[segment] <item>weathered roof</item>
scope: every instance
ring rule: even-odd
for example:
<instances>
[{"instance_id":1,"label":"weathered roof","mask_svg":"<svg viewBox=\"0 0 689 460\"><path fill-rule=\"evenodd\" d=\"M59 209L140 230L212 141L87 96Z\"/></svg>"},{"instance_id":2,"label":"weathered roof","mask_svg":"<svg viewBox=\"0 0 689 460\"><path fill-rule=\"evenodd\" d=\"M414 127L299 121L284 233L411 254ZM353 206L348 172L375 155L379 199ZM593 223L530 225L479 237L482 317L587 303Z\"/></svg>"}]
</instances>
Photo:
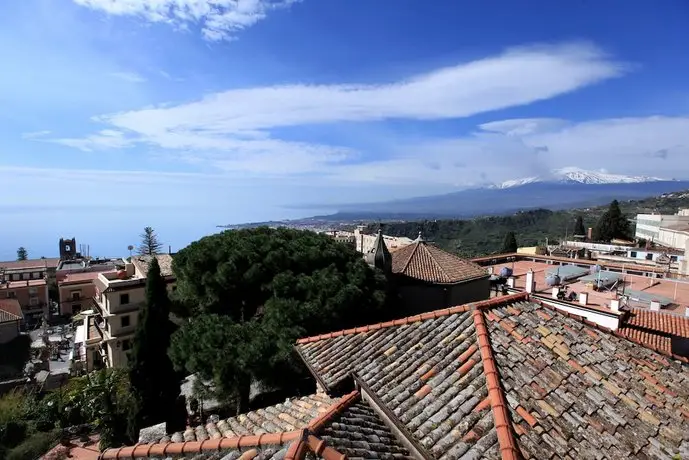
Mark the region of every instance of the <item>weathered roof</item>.
<instances>
[{"instance_id":1,"label":"weathered roof","mask_svg":"<svg viewBox=\"0 0 689 460\"><path fill-rule=\"evenodd\" d=\"M151 262L154 257L158 260L162 276L173 276L172 265L173 256L169 254L157 254L153 256L149 255L142 255L132 256L131 261L144 278L147 276L148 270Z\"/></svg>"},{"instance_id":2,"label":"weathered roof","mask_svg":"<svg viewBox=\"0 0 689 460\"><path fill-rule=\"evenodd\" d=\"M392 253L392 273L400 274L426 282L444 284L453 284L489 276L486 269L472 262L449 253L421 239L417 239L414 243L404 247Z\"/></svg>"},{"instance_id":3,"label":"weathered roof","mask_svg":"<svg viewBox=\"0 0 689 460\"><path fill-rule=\"evenodd\" d=\"M645 347L641 347L619 335L532 302L524 293L394 321L300 340L297 348L311 370L324 385L332 387L351 373L366 386L406 429L407 434L434 458L517 458L516 448L524 458L593 458L606 459L629 458L670 458L689 455L689 366Z\"/></svg>"},{"instance_id":4,"label":"weathered roof","mask_svg":"<svg viewBox=\"0 0 689 460\"><path fill-rule=\"evenodd\" d=\"M298 430L265 433L262 427L254 426L254 433L241 435L232 434L228 432L214 436L209 439L176 442L142 443L129 447L107 450L101 455L101 459L111 459L182 458L230 460L243 459L291 459L322 458L328 460L342 460L348 456L352 457L401 459L410 458L409 453L396 439L393 434L364 400L357 390L328 405L325 409L319 408L319 414L311 419ZM327 396L315 396L322 402ZM295 426L285 419L285 426Z\"/></svg>"},{"instance_id":5,"label":"weathered roof","mask_svg":"<svg viewBox=\"0 0 689 460\"><path fill-rule=\"evenodd\" d=\"M7 270L24 270L44 268L55 268L59 265L60 258L48 258L44 259L31 259L20 261L15 260L13 261L0 261L0 268L3 268Z\"/></svg>"},{"instance_id":6,"label":"weathered roof","mask_svg":"<svg viewBox=\"0 0 689 460\"><path fill-rule=\"evenodd\" d=\"M100 272L96 271L92 272L68 273L56 283L60 286L74 284L88 284L93 282L97 278L100 273L107 273L115 270L107 270Z\"/></svg>"},{"instance_id":7,"label":"weathered roof","mask_svg":"<svg viewBox=\"0 0 689 460\"><path fill-rule=\"evenodd\" d=\"M23 319L23 313L20 305L17 299L0 299L0 323L15 321Z\"/></svg>"},{"instance_id":8,"label":"weathered roof","mask_svg":"<svg viewBox=\"0 0 689 460\"><path fill-rule=\"evenodd\" d=\"M139 442L176 442L203 441L223 437L229 438L234 436L255 435L266 433L274 433L292 431L305 428L310 421L326 410L337 401L324 394L315 394L298 398L289 399L282 403L219 421L215 423L211 422L195 427L190 427L186 430L158 438L142 438Z\"/></svg>"},{"instance_id":9,"label":"weathered roof","mask_svg":"<svg viewBox=\"0 0 689 460\"><path fill-rule=\"evenodd\" d=\"M672 335L679 337L689 338L689 318L666 312L660 312L638 309L632 309L617 332L628 338L668 354L672 354L671 339Z\"/></svg>"}]
</instances>

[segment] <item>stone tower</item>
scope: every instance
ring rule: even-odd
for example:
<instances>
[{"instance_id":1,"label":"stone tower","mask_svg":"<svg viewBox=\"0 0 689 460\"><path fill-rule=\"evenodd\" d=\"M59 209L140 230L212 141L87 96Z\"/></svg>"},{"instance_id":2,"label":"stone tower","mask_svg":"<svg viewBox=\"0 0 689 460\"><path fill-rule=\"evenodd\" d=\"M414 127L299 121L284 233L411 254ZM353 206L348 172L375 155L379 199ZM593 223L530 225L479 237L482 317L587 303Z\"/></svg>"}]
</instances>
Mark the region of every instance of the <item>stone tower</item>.
<instances>
[{"instance_id":1,"label":"stone tower","mask_svg":"<svg viewBox=\"0 0 689 460\"><path fill-rule=\"evenodd\" d=\"M61 238L59 243L60 257L61 260L66 260L75 259L77 255L76 240L75 238L69 239Z\"/></svg>"}]
</instances>

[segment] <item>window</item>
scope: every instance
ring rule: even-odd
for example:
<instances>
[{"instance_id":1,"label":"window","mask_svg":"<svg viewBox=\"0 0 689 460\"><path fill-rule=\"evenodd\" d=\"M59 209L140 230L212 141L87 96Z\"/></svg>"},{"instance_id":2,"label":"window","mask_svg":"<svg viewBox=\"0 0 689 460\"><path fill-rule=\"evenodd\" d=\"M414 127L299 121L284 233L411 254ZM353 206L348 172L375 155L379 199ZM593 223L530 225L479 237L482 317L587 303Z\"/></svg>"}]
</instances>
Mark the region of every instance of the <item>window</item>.
<instances>
[{"instance_id":1,"label":"window","mask_svg":"<svg viewBox=\"0 0 689 460\"><path fill-rule=\"evenodd\" d=\"M34 297L30 298L30 305L33 306L37 306L39 303L39 299L37 297Z\"/></svg>"},{"instance_id":2,"label":"window","mask_svg":"<svg viewBox=\"0 0 689 460\"><path fill-rule=\"evenodd\" d=\"M636 258L637 256L637 252L635 251L631 251L630 253L630 257L632 258Z\"/></svg>"},{"instance_id":3,"label":"window","mask_svg":"<svg viewBox=\"0 0 689 460\"><path fill-rule=\"evenodd\" d=\"M40 279L41 277L41 272L33 272L33 274L32 275L34 279Z\"/></svg>"},{"instance_id":4,"label":"window","mask_svg":"<svg viewBox=\"0 0 689 460\"><path fill-rule=\"evenodd\" d=\"M30 278L30 273L22 273L22 280L29 280Z\"/></svg>"},{"instance_id":5,"label":"window","mask_svg":"<svg viewBox=\"0 0 689 460\"><path fill-rule=\"evenodd\" d=\"M121 327L124 328L130 326L130 316L128 315L121 317Z\"/></svg>"},{"instance_id":6,"label":"window","mask_svg":"<svg viewBox=\"0 0 689 460\"><path fill-rule=\"evenodd\" d=\"M28 291L31 296L37 295L37 291L38 292L36 287L30 287Z\"/></svg>"},{"instance_id":7,"label":"window","mask_svg":"<svg viewBox=\"0 0 689 460\"><path fill-rule=\"evenodd\" d=\"M670 258L671 262L677 262L678 260L678 256L671 256Z\"/></svg>"},{"instance_id":8,"label":"window","mask_svg":"<svg viewBox=\"0 0 689 460\"><path fill-rule=\"evenodd\" d=\"M81 296L81 292L79 291L72 291L71 294L72 300L79 300Z\"/></svg>"},{"instance_id":9,"label":"window","mask_svg":"<svg viewBox=\"0 0 689 460\"><path fill-rule=\"evenodd\" d=\"M16 299L16 292L14 291L8 291L7 296L8 298L12 299Z\"/></svg>"},{"instance_id":10,"label":"window","mask_svg":"<svg viewBox=\"0 0 689 460\"><path fill-rule=\"evenodd\" d=\"M11 276L11 280L13 281L17 281L20 280L20 275L18 274L12 274Z\"/></svg>"},{"instance_id":11,"label":"window","mask_svg":"<svg viewBox=\"0 0 689 460\"><path fill-rule=\"evenodd\" d=\"M647 254L646 255L646 260L653 260L653 253L649 253Z\"/></svg>"},{"instance_id":12,"label":"window","mask_svg":"<svg viewBox=\"0 0 689 460\"><path fill-rule=\"evenodd\" d=\"M131 347L130 340L128 339L126 339L122 341L122 350L124 351L128 351Z\"/></svg>"},{"instance_id":13,"label":"window","mask_svg":"<svg viewBox=\"0 0 689 460\"><path fill-rule=\"evenodd\" d=\"M120 294L120 303L121 305L125 305L129 304L129 294Z\"/></svg>"}]
</instances>

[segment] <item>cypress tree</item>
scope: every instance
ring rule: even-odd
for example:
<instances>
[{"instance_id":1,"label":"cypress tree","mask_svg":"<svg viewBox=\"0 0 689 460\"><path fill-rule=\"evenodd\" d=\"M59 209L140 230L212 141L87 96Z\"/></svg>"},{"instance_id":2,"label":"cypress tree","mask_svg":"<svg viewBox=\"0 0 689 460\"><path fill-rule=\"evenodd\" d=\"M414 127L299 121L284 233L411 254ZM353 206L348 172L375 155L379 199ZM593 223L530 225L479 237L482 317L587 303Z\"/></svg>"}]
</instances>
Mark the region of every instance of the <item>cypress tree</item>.
<instances>
[{"instance_id":1,"label":"cypress tree","mask_svg":"<svg viewBox=\"0 0 689 460\"><path fill-rule=\"evenodd\" d=\"M610 205L608 210L601 216L595 228L595 238L597 241L608 242L615 238L628 239L630 232L630 224L625 215L623 215L619 206L619 202L617 200L613 200Z\"/></svg>"},{"instance_id":2,"label":"cypress tree","mask_svg":"<svg viewBox=\"0 0 689 460\"><path fill-rule=\"evenodd\" d=\"M583 236L581 235L586 235L586 231L583 223L583 219L582 216L577 216L576 220L575 221L574 231L574 235Z\"/></svg>"},{"instance_id":3,"label":"cypress tree","mask_svg":"<svg viewBox=\"0 0 689 460\"><path fill-rule=\"evenodd\" d=\"M131 419L132 425L131 430L134 435L140 428L165 421L169 425L176 425L176 418L178 418L176 401L180 393L180 376L176 373L168 355L172 325L169 320L170 304L165 281L161 275L160 267L157 259L153 257L148 270L146 285L146 302L139 314L139 320L129 361L129 373L131 386L135 401Z\"/></svg>"},{"instance_id":4,"label":"cypress tree","mask_svg":"<svg viewBox=\"0 0 689 460\"><path fill-rule=\"evenodd\" d=\"M513 253L517 251L518 245L515 234L515 233L511 231L506 234L505 239L503 244L502 253Z\"/></svg>"}]
</instances>

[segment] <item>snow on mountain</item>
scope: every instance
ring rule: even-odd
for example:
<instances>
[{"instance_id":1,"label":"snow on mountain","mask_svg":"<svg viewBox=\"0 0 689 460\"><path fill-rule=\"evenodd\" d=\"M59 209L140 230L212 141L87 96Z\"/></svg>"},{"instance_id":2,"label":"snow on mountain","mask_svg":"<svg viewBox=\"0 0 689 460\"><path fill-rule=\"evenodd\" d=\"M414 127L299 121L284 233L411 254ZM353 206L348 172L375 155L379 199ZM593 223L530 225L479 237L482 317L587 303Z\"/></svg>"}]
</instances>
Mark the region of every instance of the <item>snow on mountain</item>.
<instances>
[{"instance_id":1,"label":"snow on mountain","mask_svg":"<svg viewBox=\"0 0 689 460\"><path fill-rule=\"evenodd\" d=\"M645 176L630 176L614 174L598 171L589 171L574 167L568 167L551 171L550 175L524 178L506 181L493 187L502 189L515 187L538 182L574 182L584 184L605 184L638 183L654 182L666 180L661 178Z\"/></svg>"}]
</instances>

